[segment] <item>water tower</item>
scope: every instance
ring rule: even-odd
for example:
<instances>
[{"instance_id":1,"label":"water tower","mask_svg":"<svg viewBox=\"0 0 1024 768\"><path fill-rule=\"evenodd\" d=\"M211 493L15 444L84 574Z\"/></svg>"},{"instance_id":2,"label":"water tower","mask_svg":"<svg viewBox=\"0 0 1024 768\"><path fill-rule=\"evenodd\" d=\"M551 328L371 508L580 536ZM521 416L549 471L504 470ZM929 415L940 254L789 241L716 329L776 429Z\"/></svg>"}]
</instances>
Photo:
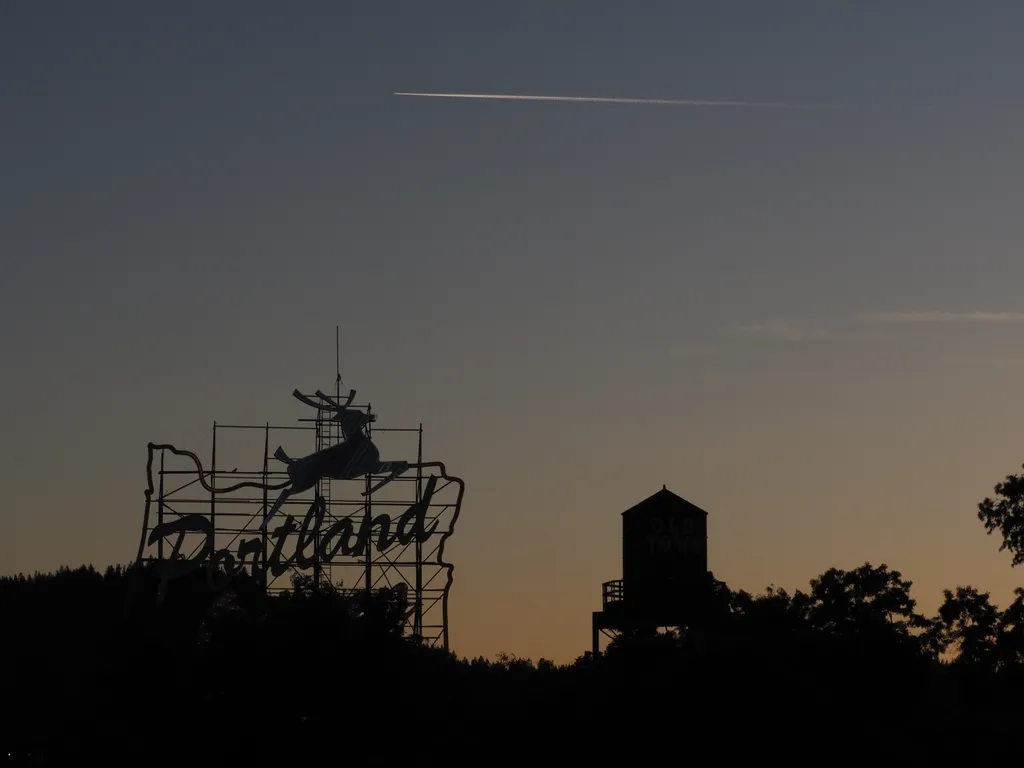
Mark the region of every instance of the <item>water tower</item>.
<instances>
[{"instance_id":1,"label":"water tower","mask_svg":"<svg viewBox=\"0 0 1024 768\"><path fill-rule=\"evenodd\" d=\"M593 650L596 657L599 650L599 638L602 630L622 631L665 626L687 626L698 620L707 597L710 582L707 557L707 512L668 490L664 485L661 490L622 513L622 579L604 583L602 590L602 610L593 614Z\"/></svg>"}]
</instances>

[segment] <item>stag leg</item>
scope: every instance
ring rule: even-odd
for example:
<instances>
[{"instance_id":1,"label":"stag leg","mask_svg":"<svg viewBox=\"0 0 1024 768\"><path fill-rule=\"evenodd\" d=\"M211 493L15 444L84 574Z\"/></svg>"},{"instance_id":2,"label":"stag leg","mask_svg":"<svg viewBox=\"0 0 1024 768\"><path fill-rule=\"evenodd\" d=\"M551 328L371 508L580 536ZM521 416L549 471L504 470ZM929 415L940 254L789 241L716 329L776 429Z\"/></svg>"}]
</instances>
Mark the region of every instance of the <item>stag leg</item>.
<instances>
[{"instance_id":1,"label":"stag leg","mask_svg":"<svg viewBox=\"0 0 1024 768\"><path fill-rule=\"evenodd\" d=\"M272 518L277 514L286 498L290 495L290 488L285 488L279 495L271 509L265 514L264 519L260 527L260 530L266 530Z\"/></svg>"},{"instance_id":2,"label":"stag leg","mask_svg":"<svg viewBox=\"0 0 1024 768\"><path fill-rule=\"evenodd\" d=\"M404 462L384 462L378 465L377 472L391 472L386 477L368 491L364 491L361 495L366 496L371 495L385 485L403 473L408 469L408 463Z\"/></svg>"}]
</instances>

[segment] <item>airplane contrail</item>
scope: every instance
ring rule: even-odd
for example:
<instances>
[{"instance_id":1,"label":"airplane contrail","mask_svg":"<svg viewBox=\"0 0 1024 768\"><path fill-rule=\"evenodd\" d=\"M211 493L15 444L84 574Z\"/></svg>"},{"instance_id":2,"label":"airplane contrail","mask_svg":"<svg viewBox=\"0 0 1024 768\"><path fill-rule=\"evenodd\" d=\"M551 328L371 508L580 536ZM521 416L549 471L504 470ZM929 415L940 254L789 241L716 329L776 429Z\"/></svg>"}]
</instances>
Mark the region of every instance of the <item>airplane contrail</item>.
<instances>
[{"instance_id":1,"label":"airplane contrail","mask_svg":"<svg viewBox=\"0 0 1024 768\"><path fill-rule=\"evenodd\" d=\"M810 105L799 105L765 102L727 101L689 100L642 98L528 95L516 94L441 93L407 92L394 92L393 96L493 100L576 102L636 104L665 105L704 107L783 108L806 108ZM843 108L839 105L815 105L810 108Z\"/></svg>"}]
</instances>

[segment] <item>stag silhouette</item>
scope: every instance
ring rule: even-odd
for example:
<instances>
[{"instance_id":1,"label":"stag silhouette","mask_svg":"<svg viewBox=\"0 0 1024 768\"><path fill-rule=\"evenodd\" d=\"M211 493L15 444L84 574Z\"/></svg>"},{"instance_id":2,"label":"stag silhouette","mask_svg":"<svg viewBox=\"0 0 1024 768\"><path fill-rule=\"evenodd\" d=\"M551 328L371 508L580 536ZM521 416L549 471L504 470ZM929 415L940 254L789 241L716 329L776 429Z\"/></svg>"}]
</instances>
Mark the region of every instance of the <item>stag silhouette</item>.
<instances>
[{"instance_id":1,"label":"stag silhouette","mask_svg":"<svg viewBox=\"0 0 1024 768\"><path fill-rule=\"evenodd\" d=\"M342 403L317 390L315 394L320 403L296 390L292 393L295 398L319 411L332 411L331 421L339 422L344 441L298 459L291 459L279 445L273 456L286 465L290 483L283 489L272 507L266 512L261 528L265 530L287 498L313 488L324 478L344 480L371 474L383 474L387 476L361 495L368 496L411 468L407 461L381 461L379 451L364 428L375 420L376 416L350 408L356 392L350 389L346 402Z\"/></svg>"}]
</instances>

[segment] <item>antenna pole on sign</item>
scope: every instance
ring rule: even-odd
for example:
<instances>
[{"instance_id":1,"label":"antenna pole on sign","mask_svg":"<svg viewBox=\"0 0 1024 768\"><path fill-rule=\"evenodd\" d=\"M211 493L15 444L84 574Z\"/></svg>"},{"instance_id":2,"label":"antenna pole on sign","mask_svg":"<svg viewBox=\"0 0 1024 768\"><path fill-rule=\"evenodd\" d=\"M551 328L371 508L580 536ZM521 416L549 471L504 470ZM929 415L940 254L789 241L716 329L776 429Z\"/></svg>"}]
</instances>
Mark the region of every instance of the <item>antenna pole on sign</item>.
<instances>
[{"instance_id":1,"label":"antenna pole on sign","mask_svg":"<svg viewBox=\"0 0 1024 768\"><path fill-rule=\"evenodd\" d=\"M338 400L340 400L341 392L341 384L342 382L340 374L340 333L339 326L336 324L336 396Z\"/></svg>"}]
</instances>

